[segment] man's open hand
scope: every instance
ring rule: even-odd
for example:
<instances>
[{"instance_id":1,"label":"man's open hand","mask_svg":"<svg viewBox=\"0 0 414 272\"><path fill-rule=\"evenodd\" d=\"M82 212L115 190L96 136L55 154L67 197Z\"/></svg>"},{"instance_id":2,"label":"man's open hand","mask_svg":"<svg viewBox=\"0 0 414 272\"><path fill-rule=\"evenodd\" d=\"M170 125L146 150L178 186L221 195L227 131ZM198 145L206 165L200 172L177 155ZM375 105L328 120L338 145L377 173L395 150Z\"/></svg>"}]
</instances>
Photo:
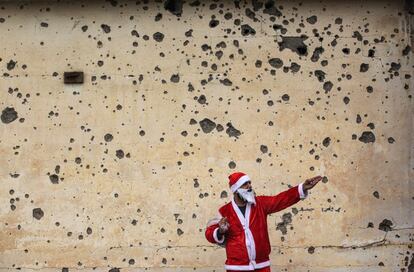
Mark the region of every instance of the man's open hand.
<instances>
[{"instance_id":1,"label":"man's open hand","mask_svg":"<svg viewBox=\"0 0 414 272\"><path fill-rule=\"evenodd\" d=\"M305 181L303 184L303 190L306 191L312 188L321 180L322 180L322 177L320 176L315 176L317 177L310 178L306 180Z\"/></svg>"},{"instance_id":2,"label":"man's open hand","mask_svg":"<svg viewBox=\"0 0 414 272\"><path fill-rule=\"evenodd\" d=\"M229 227L229 225L228 221L226 217L224 217L218 222L219 228L219 232L222 234L226 233Z\"/></svg>"}]
</instances>

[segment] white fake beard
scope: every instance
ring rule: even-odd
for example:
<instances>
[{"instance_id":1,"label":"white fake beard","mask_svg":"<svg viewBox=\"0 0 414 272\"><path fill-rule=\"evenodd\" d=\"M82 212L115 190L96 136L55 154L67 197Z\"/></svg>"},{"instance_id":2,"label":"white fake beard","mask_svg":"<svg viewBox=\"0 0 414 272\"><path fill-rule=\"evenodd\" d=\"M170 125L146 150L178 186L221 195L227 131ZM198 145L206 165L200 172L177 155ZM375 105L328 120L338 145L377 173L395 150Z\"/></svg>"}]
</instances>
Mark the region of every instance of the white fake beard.
<instances>
[{"instance_id":1,"label":"white fake beard","mask_svg":"<svg viewBox=\"0 0 414 272\"><path fill-rule=\"evenodd\" d=\"M255 194L252 188L249 192L249 189L245 189L239 188L237 191L240 197L247 202L250 203L256 204L255 199Z\"/></svg>"}]
</instances>

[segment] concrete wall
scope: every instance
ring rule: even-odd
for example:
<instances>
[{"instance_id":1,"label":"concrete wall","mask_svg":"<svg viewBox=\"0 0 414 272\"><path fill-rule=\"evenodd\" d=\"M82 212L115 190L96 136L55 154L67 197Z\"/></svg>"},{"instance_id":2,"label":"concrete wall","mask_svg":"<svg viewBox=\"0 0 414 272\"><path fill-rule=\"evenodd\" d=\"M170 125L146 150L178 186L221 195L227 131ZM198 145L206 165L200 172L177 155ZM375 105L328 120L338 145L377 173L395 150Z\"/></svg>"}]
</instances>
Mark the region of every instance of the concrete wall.
<instances>
[{"instance_id":1,"label":"concrete wall","mask_svg":"<svg viewBox=\"0 0 414 272\"><path fill-rule=\"evenodd\" d=\"M208 243L204 237L205 224L231 196L226 177L235 170L248 173L258 194L275 194L318 174L325 176L307 199L269 218L273 271L414 271L413 106L412 5L399 1L252 1L188 1L181 6L180 1L112 1L5 1L0 3L0 104L1 108L0 139L0 270L47 271L223 271L225 251ZM64 84L63 74L69 71L83 71L84 84Z\"/></svg>"}]
</instances>

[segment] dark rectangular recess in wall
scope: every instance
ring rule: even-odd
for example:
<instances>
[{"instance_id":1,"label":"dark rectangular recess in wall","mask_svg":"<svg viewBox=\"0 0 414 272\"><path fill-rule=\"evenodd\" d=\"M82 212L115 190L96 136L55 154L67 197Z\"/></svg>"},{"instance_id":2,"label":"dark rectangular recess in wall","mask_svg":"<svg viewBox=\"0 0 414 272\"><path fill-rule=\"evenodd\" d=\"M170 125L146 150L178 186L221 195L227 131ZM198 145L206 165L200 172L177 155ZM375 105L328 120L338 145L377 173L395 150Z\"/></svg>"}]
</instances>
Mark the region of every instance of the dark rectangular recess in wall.
<instances>
[{"instance_id":1,"label":"dark rectangular recess in wall","mask_svg":"<svg viewBox=\"0 0 414 272\"><path fill-rule=\"evenodd\" d=\"M64 83L67 84L82 84L84 81L84 73L82 72L64 72Z\"/></svg>"}]
</instances>

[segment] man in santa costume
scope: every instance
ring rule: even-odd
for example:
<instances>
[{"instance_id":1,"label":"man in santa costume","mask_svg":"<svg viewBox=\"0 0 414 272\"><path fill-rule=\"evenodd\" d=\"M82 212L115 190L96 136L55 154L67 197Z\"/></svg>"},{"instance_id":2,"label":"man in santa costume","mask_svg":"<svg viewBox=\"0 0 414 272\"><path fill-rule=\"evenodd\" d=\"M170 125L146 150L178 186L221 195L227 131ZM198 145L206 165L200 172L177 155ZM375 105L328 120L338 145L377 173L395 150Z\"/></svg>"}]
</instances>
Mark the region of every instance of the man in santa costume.
<instances>
[{"instance_id":1,"label":"man in santa costume","mask_svg":"<svg viewBox=\"0 0 414 272\"><path fill-rule=\"evenodd\" d=\"M274 196L256 196L253 190L249 176L241 172L235 172L229 176L229 185L233 195L232 201L226 204L219 209L219 217L208 222L205 234L208 241L225 247L227 258L225 265L226 271L251 271L270 272L270 264L269 255L271 250L268 233L267 220L268 215L282 210L296 203L300 200L306 198L309 190L315 186L322 178L320 175L309 179L300 184Z\"/></svg>"}]
</instances>

